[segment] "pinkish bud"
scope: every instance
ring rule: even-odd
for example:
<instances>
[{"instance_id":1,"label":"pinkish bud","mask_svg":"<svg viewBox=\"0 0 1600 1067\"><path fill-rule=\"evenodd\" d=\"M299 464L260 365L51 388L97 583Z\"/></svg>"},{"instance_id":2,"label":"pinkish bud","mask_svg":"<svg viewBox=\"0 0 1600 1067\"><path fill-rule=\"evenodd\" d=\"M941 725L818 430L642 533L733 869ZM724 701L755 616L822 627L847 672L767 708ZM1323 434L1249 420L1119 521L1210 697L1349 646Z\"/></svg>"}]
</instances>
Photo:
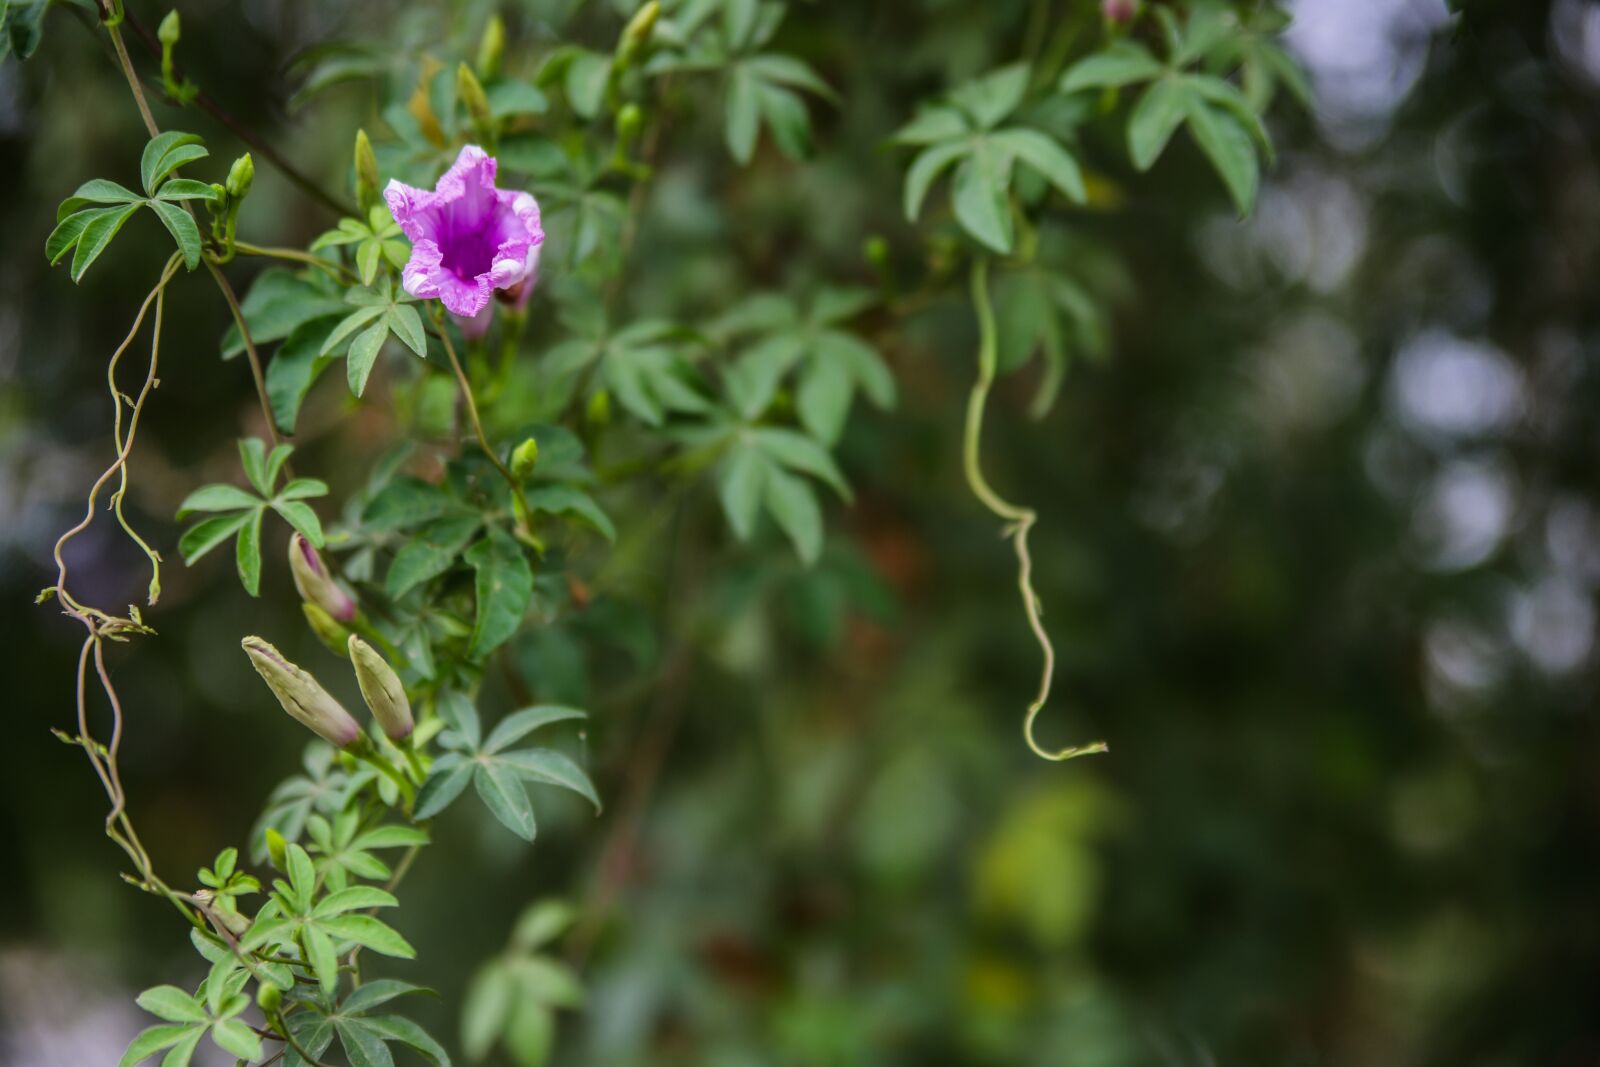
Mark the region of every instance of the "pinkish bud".
<instances>
[{"instance_id":1,"label":"pinkish bud","mask_svg":"<svg viewBox=\"0 0 1600 1067\"><path fill-rule=\"evenodd\" d=\"M289 563L294 584L302 600L316 605L338 622L350 622L357 615L357 604L333 579L316 549L298 533L293 533L289 546Z\"/></svg>"},{"instance_id":2,"label":"pinkish bud","mask_svg":"<svg viewBox=\"0 0 1600 1067\"><path fill-rule=\"evenodd\" d=\"M1137 13L1137 0L1102 0L1101 7L1102 16L1108 23L1121 25L1131 22Z\"/></svg>"},{"instance_id":3,"label":"pinkish bud","mask_svg":"<svg viewBox=\"0 0 1600 1067\"><path fill-rule=\"evenodd\" d=\"M286 712L315 733L337 747L344 748L359 740L363 735L356 721L316 680L311 674L286 659L274 646L257 636L247 636L241 643L255 668L271 689Z\"/></svg>"}]
</instances>

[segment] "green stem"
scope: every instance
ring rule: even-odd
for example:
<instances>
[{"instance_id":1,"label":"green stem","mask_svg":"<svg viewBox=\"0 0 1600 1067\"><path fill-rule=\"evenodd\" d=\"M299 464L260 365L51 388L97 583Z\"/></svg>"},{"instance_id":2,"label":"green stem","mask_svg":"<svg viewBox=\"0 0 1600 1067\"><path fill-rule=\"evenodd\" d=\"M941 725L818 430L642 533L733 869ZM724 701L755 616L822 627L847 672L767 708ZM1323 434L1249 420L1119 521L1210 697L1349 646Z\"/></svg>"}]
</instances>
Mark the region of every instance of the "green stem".
<instances>
[{"instance_id":1,"label":"green stem","mask_svg":"<svg viewBox=\"0 0 1600 1067\"><path fill-rule=\"evenodd\" d=\"M518 526L525 528L529 512L521 484L499 457L489 442L484 431L472 388L456 352L445 324L440 321L437 332L445 349L460 390L468 416L478 442L482 451L509 486L517 503L516 518Z\"/></svg>"},{"instance_id":2,"label":"green stem","mask_svg":"<svg viewBox=\"0 0 1600 1067\"><path fill-rule=\"evenodd\" d=\"M320 268L352 284L359 284L359 277L347 268L338 263L297 249L260 246L237 240L232 244L235 251L243 255L267 257L296 262Z\"/></svg>"},{"instance_id":3,"label":"green stem","mask_svg":"<svg viewBox=\"0 0 1600 1067\"><path fill-rule=\"evenodd\" d=\"M1001 533L1013 542L1018 561L1018 586L1028 624L1044 656L1039 689L1029 706L1023 724L1024 739L1031 751L1043 759L1058 761L1109 750L1103 740L1051 751L1042 747L1035 738L1035 719L1050 697L1055 664L1054 649L1042 622L1042 605L1032 585L1032 561L1027 538L1038 517L1032 509L1008 502L991 487L982 471L980 456L985 405L997 372L997 329L988 287L988 258L981 256L974 261L971 276L972 299L980 334L978 354L979 374L969 394L963 442L963 468L969 488L986 508L1008 524Z\"/></svg>"}]
</instances>

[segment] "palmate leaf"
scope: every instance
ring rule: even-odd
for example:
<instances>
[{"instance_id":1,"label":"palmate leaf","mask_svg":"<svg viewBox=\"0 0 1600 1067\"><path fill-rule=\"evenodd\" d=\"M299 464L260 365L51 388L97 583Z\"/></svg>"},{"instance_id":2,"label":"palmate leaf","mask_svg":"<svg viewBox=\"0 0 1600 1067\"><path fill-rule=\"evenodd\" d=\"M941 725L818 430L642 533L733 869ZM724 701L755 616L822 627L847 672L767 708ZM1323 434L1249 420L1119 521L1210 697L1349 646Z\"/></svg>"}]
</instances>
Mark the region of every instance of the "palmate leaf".
<instances>
[{"instance_id":1,"label":"palmate leaf","mask_svg":"<svg viewBox=\"0 0 1600 1067\"><path fill-rule=\"evenodd\" d=\"M147 194L154 196L162 181L176 168L186 163L209 155L198 135L176 131L168 131L157 135L148 142L141 156L140 168L142 185Z\"/></svg>"},{"instance_id":2,"label":"palmate leaf","mask_svg":"<svg viewBox=\"0 0 1600 1067\"><path fill-rule=\"evenodd\" d=\"M739 59L728 67L724 99L724 136L731 155L743 166L753 159L761 123L765 122L780 150L789 158L802 158L810 148L810 118L800 90L832 100L837 99L830 87L806 64L790 56L773 53L764 53Z\"/></svg>"}]
</instances>

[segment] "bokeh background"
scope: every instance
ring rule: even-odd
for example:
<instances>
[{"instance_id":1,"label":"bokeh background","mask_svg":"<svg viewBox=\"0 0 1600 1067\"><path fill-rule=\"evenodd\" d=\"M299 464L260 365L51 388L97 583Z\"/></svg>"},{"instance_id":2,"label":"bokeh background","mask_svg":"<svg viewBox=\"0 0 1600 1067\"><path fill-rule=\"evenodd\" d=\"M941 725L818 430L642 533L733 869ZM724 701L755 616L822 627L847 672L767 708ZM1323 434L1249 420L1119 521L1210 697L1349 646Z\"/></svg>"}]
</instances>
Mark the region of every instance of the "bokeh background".
<instances>
[{"instance_id":1,"label":"bokeh background","mask_svg":"<svg viewBox=\"0 0 1600 1067\"><path fill-rule=\"evenodd\" d=\"M1600 577L1600 3L1479 3L1452 17L1441 0L1298 0L1288 42L1316 89L1313 111L1275 113L1281 159L1244 224L1187 138L1147 177L1134 177L1109 139L1090 147L1120 203L1072 223L1079 266L1112 311L1107 358L1072 362L1059 406L1041 422L1026 417L1033 371L1006 380L991 412L987 462L1001 491L1038 507L1038 581L1063 663L1040 733L1055 744L1106 737L1113 754L1057 766L1032 759L1017 732L1038 664L1017 608L1010 552L960 482L957 430L976 338L959 285L875 336L901 381L900 411L856 413L842 456L859 501L833 510L825 560L806 573L778 545L732 546L704 486L668 508L628 502L641 532L591 609L542 629L516 651L538 689L591 707L588 756L609 808L599 820L549 797L532 850L461 805L404 888L399 925L444 997L420 1015L452 1045L462 988L530 900L564 896L588 910L566 953L582 959L590 1006L564 1016L556 1063L579 1065L1463 1065L1600 1065L1600 758L1595 589ZM102 39L61 9L33 61L0 67L0 1063L15 1067L112 1063L142 1021L130 991L201 972L169 910L121 885L93 776L47 729L68 724L77 628L32 595L52 581L48 549L111 452L102 368L164 251L124 238L78 288L41 255L56 203L88 175L126 175L143 139ZM841 90L842 107L816 107L817 158L797 167L766 148L748 171L726 160L714 100L679 102L637 250L638 307L716 309L732 291L819 279L871 281L861 242L881 233L905 260L924 253L898 212L901 159L882 144L924 94L1020 54L1028 13L1024 0L795 3L781 38ZM194 484L233 477L232 440L257 417L243 368L215 358L225 313L201 277L176 282L160 386L137 452L131 511L169 556L154 638L112 658L130 719L123 763L135 815L163 871L190 871L248 830L270 787L296 768L304 736L286 728L236 650L240 632L299 633L277 544L256 602L216 559L187 572L176 558L173 507ZM291 58L334 34L423 48L474 36L491 5L257 0L242 5L183 4L185 61L200 85L311 172L337 184L372 101L355 88L290 114ZM305 465L349 486L384 440L383 416L331 397L310 416ZM552 0L506 1L514 63L527 70L560 38L607 46L616 22ZM264 166L241 227L263 243L303 243L333 221ZM139 560L101 523L74 562L85 599L115 605L140 598ZM226 133L192 111L175 120L230 150ZM165 9L128 0L150 25Z\"/></svg>"}]
</instances>

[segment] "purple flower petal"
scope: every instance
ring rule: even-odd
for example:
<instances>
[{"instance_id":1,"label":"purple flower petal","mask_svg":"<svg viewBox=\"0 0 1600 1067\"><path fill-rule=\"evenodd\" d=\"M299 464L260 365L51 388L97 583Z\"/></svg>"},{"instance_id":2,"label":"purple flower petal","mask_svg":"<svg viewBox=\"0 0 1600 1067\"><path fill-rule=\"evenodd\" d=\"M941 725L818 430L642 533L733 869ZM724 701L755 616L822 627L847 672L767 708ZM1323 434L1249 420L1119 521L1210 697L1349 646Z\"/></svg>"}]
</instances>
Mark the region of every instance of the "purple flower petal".
<instances>
[{"instance_id":1,"label":"purple flower petal","mask_svg":"<svg viewBox=\"0 0 1600 1067\"><path fill-rule=\"evenodd\" d=\"M418 299L438 299L456 316L471 319L486 309L495 290L512 288L533 276L543 235L538 205L531 193L495 188L496 161L476 145L466 145L432 191L414 188L392 180L383 193L394 217L414 247L402 274L402 286Z\"/></svg>"}]
</instances>

